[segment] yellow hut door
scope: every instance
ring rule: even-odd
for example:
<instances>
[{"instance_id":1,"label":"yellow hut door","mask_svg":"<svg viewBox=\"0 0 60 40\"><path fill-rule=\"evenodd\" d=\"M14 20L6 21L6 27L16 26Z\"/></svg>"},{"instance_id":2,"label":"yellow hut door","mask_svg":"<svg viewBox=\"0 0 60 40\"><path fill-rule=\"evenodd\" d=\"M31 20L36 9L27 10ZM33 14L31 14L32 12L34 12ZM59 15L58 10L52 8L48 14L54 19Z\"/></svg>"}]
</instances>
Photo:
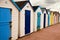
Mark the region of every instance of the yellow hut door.
<instances>
[{"instance_id":1,"label":"yellow hut door","mask_svg":"<svg viewBox=\"0 0 60 40\"><path fill-rule=\"evenodd\" d=\"M50 19L50 25L53 25L54 22L52 21L54 21L53 12L51 12Z\"/></svg>"}]
</instances>

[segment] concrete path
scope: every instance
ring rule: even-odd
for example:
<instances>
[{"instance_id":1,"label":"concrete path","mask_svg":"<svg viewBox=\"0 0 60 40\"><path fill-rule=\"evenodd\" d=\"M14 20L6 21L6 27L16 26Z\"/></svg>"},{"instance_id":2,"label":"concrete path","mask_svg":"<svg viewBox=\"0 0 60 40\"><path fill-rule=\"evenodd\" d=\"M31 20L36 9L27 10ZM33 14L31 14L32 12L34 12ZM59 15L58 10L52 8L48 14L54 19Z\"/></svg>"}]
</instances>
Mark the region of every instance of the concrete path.
<instances>
[{"instance_id":1,"label":"concrete path","mask_svg":"<svg viewBox=\"0 0 60 40\"><path fill-rule=\"evenodd\" d=\"M29 35L18 39L19 40L60 40L60 24L57 24L46 28L33 33Z\"/></svg>"}]
</instances>

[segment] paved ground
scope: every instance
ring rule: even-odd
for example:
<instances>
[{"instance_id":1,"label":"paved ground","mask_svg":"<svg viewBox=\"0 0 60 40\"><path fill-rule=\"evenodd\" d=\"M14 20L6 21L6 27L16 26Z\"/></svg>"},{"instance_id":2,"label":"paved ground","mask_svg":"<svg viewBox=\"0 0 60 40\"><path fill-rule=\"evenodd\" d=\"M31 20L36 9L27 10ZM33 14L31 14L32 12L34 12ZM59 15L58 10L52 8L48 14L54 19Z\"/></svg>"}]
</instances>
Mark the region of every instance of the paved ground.
<instances>
[{"instance_id":1,"label":"paved ground","mask_svg":"<svg viewBox=\"0 0 60 40\"><path fill-rule=\"evenodd\" d=\"M47 28L40 30L37 32L33 33L29 35L18 39L19 40L60 40L60 24L56 24L56 25L51 26Z\"/></svg>"}]
</instances>

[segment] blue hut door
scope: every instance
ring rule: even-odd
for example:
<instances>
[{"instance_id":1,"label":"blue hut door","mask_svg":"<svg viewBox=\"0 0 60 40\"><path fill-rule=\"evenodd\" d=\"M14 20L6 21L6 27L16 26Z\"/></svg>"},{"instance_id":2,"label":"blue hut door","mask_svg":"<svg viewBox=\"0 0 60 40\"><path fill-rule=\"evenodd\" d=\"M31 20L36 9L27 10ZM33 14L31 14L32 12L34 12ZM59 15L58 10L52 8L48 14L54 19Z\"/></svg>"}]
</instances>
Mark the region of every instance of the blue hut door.
<instances>
[{"instance_id":1,"label":"blue hut door","mask_svg":"<svg viewBox=\"0 0 60 40\"><path fill-rule=\"evenodd\" d=\"M50 26L50 14L48 14L48 26Z\"/></svg>"},{"instance_id":2,"label":"blue hut door","mask_svg":"<svg viewBox=\"0 0 60 40\"><path fill-rule=\"evenodd\" d=\"M30 10L25 10L25 34L31 33L30 32Z\"/></svg>"},{"instance_id":3,"label":"blue hut door","mask_svg":"<svg viewBox=\"0 0 60 40\"><path fill-rule=\"evenodd\" d=\"M10 31L10 27L11 17L11 13L10 9L6 8L0 8L0 40L9 40L10 36L11 36Z\"/></svg>"},{"instance_id":4,"label":"blue hut door","mask_svg":"<svg viewBox=\"0 0 60 40\"><path fill-rule=\"evenodd\" d=\"M46 25L46 14L44 12L44 29Z\"/></svg>"},{"instance_id":5,"label":"blue hut door","mask_svg":"<svg viewBox=\"0 0 60 40\"><path fill-rule=\"evenodd\" d=\"M37 30L41 29L40 28L40 15L41 15L39 11L37 14Z\"/></svg>"}]
</instances>

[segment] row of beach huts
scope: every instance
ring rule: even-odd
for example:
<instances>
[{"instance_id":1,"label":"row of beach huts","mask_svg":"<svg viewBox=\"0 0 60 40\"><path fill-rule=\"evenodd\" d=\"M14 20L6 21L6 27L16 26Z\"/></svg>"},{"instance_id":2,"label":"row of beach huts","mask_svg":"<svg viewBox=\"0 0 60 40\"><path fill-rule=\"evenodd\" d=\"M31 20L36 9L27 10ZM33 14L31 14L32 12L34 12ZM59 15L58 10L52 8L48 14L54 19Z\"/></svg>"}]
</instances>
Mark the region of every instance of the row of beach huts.
<instances>
[{"instance_id":1,"label":"row of beach huts","mask_svg":"<svg viewBox=\"0 0 60 40\"><path fill-rule=\"evenodd\" d=\"M22 36L28 35L41 29L42 29L52 26L50 25L54 25L60 23L60 13L57 11L52 11L49 9L44 8L39 6L32 6L30 2L28 1L18 1L16 2L9 0L1 2L0 3L0 40L10 40L8 39L13 40L15 40L19 37L24 37Z\"/></svg>"}]
</instances>

